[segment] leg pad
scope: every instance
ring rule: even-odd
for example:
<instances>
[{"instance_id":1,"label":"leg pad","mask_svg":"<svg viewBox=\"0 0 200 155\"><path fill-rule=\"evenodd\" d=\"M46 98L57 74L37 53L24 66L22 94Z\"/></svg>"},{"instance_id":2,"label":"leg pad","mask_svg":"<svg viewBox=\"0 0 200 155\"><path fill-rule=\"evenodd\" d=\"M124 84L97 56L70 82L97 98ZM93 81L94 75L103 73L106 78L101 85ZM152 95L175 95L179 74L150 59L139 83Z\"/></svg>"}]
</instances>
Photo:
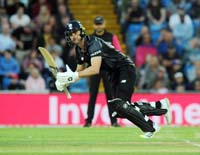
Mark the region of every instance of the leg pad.
<instances>
[{"instance_id":1,"label":"leg pad","mask_svg":"<svg viewBox=\"0 0 200 155\"><path fill-rule=\"evenodd\" d=\"M149 123L149 119L146 119L142 113L140 111L136 110L135 106L134 106L129 103L122 100L118 98L111 100L108 103L119 116L123 118L127 118L130 121L136 125L144 132L153 132L156 130L153 127L152 123Z\"/></svg>"}]
</instances>

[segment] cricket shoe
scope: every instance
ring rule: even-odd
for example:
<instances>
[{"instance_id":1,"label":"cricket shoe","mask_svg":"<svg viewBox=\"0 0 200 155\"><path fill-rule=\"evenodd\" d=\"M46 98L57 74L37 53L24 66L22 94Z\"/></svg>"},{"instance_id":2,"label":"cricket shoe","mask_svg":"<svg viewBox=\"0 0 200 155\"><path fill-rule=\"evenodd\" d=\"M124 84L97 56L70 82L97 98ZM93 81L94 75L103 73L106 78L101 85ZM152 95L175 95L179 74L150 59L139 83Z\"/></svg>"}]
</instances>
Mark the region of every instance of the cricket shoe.
<instances>
[{"instance_id":1,"label":"cricket shoe","mask_svg":"<svg viewBox=\"0 0 200 155\"><path fill-rule=\"evenodd\" d=\"M166 109L167 111L168 112L164 115L167 123L168 125L171 124L172 119L172 115L170 105L169 99L167 98L162 99L160 101L161 105L161 109Z\"/></svg>"},{"instance_id":2,"label":"cricket shoe","mask_svg":"<svg viewBox=\"0 0 200 155\"><path fill-rule=\"evenodd\" d=\"M139 136L141 137L142 138L148 139L153 137L156 133L160 131L160 126L156 123L154 123L153 126L155 130L154 132L144 132L144 134Z\"/></svg>"}]
</instances>

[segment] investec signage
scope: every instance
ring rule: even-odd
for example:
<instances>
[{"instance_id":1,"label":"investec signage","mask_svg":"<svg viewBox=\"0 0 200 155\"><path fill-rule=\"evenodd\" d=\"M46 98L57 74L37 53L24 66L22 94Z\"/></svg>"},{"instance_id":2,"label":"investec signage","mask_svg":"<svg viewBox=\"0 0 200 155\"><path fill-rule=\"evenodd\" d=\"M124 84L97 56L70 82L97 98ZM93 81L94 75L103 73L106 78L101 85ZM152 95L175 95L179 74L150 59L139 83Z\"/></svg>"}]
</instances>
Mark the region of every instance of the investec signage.
<instances>
[{"instance_id":1,"label":"investec signage","mask_svg":"<svg viewBox=\"0 0 200 155\"><path fill-rule=\"evenodd\" d=\"M66 99L65 95L61 94L53 94L49 95L33 94L0 94L0 125L68 125L79 126L84 124L84 120L86 117L88 94L72 94L72 99ZM152 94L136 94L133 96L133 100L155 101L165 97L169 98L171 102L171 106L173 117L172 125L200 125L200 96L197 94L168 94L164 95ZM93 125L110 125L110 120L108 114L107 106L104 94L99 94L97 99L97 103L95 109L95 115L93 121ZM156 116L157 117L151 117L153 120L161 124L165 124L164 118ZM133 125L125 119L119 119L119 124L127 126Z\"/></svg>"}]
</instances>

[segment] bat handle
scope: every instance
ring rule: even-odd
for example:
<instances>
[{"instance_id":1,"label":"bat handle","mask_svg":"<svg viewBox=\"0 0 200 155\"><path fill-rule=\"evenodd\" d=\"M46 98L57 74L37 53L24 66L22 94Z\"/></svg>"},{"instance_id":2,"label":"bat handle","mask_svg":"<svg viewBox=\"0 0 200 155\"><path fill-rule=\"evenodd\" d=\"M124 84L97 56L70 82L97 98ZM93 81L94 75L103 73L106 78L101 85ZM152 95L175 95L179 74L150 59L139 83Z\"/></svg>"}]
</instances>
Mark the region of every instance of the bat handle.
<instances>
[{"instance_id":1,"label":"bat handle","mask_svg":"<svg viewBox=\"0 0 200 155\"><path fill-rule=\"evenodd\" d=\"M64 92L65 92L68 99L71 99L71 96L67 88L65 86L64 88Z\"/></svg>"}]
</instances>

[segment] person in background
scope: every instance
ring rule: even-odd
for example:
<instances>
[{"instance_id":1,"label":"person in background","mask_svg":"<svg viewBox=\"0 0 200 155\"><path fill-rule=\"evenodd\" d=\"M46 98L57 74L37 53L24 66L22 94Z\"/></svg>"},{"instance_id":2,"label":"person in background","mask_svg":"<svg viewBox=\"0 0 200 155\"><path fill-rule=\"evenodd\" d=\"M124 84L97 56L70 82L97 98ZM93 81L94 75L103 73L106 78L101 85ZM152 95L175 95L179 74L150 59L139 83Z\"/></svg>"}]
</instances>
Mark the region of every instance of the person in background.
<instances>
[{"instance_id":1,"label":"person in background","mask_svg":"<svg viewBox=\"0 0 200 155\"><path fill-rule=\"evenodd\" d=\"M187 88L186 81L185 82L184 76L182 72L178 72L174 74L174 80L171 86L173 91L176 92L181 93L185 92Z\"/></svg>"},{"instance_id":2,"label":"person in background","mask_svg":"<svg viewBox=\"0 0 200 155\"><path fill-rule=\"evenodd\" d=\"M41 92L46 90L45 81L40 74L39 69L35 67L33 67L30 71L30 73L26 81L25 82L25 89L29 91L30 91L39 92L37 91Z\"/></svg>"},{"instance_id":3,"label":"person in background","mask_svg":"<svg viewBox=\"0 0 200 155\"><path fill-rule=\"evenodd\" d=\"M196 69L196 77L190 84L193 91L200 91L200 67L199 67L197 68Z\"/></svg>"},{"instance_id":4,"label":"person in background","mask_svg":"<svg viewBox=\"0 0 200 155\"><path fill-rule=\"evenodd\" d=\"M131 4L130 5L127 9L126 16L124 17L124 21L122 27L122 32L125 32L126 33L128 29L128 27L132 24L143 24L145 21L145 13L143 9L141 7L139 3L139 0L131 0Z\"/></svg>"},{"instance_id":5,"label":"person in background","mask_svg":"<svg viewBox=\"0 0 200 155\"><path fill-rule=\"evenodd\" d=\"M9 89L9 86L12 84L16 85L19 77L20 68L19 65L17 61L13 56L12 53L13 55L12 51L8 50L3 51L4 55L0 60L0 75L2 78L2 88L5 90Z\"/></svg>"},{"instance_id":6,"label":"person in background","mask_svg":"<svg viewBox=\"0 0 200 155\"><path fill-rule=\"evenodd\" d=\"M103 79L103 82L105 90L106 97L107 101L112 99L113 98L113 94L111 94L111 86L108 80L107 74L106 72L102 72L101 74L94 75L89 77L89 92L90 96L88 104L87 115L87 117L85 121L84 127L90 127L92 123L92 120L94 116L95 106L97 96L100 82L101 78ZM104 18L101 16L97 16L94 20L94 26L93 24L94 29L94 33L92 35L100 38L107 42L109 44L113 46L120 51L122 51L119 41L116 35L115 35L111 33L106 30L106 24ZM111 108L108 103L108 109L111 122L111 125L115 127L119 126L115 117L112 117L113 110Z\"/></svg>"},{"instance_id":7,"label":"person in background","mask_svg":"<svg viewBox=\"0 0 200 155\"><path fill-rule=\"evenodd\" d=\"M25 9L24 6L19 6L17 9L16 13L14 14L10 17L10 21L12 28L13 29L17 29L17 28L26 26L30 25L31 21L30 17L29 16L29 15L24 13Z\"/></svg>"},{"instance_id":8,"label":"person in background","mask_svg":"<svg viewBox=\"0 0 200 155\"><path fill-rule=\"evenodd\" d=\"M11 36L11 29L9 23L6 23L2 25L2 33L0 35L0 54L4 54L2 53L6 50L9 50L14 51L16 48L16 43L12 37Z\"/></svg>"},{"instance_id":9,"label":"person in background","mask_svg":"<svg viewBox=\"0 0 200 155\"><path fill-rule=\"evenodd\" d=\"M183 47L187 46L189 42L192 38L194 34L194 28L192 19L190 15L184 10L184 6L179 6L177 9L177 13L172 14L169 18L169 25L172 31L173 35L178 43L182 45ZM188 35L185 35L186 34Z\"/></svg>"}]
</instances>

